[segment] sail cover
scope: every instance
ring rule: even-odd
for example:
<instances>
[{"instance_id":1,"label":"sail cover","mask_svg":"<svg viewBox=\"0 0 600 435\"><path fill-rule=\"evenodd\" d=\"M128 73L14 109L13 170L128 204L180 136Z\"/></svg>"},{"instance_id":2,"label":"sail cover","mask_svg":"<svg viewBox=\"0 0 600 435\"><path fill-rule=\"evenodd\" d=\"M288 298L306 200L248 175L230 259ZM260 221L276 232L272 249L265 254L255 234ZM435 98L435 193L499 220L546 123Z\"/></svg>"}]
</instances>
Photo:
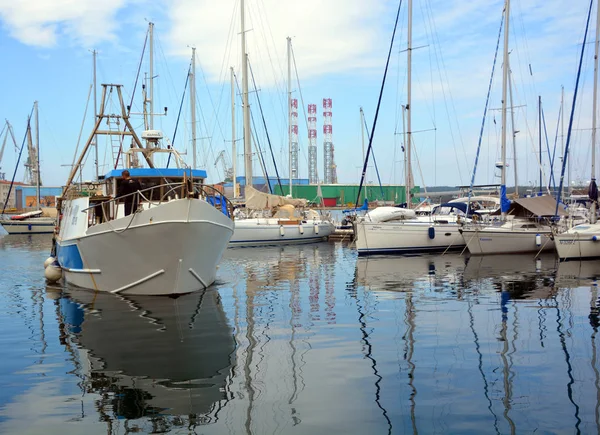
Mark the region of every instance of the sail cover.
<instances>
[{"instance_id":1,"label":"sail cover","mask_svg":"<svg viewBox=\"0 0 600 435\"><path fill-rule=\"evenodd\" d=\"M598 189L595 178L592 178L588 190L588 195L591 201L597 201L598 199Z\"/></svg>"},{"instance_id":2,"label":"sail cover","mask_svg":"<svg viewBox=\"0 0 600 435\"><path fill-rule=\"evenodd\" d=\"M276 208L277 207L288 204L298 207L304 207L307 203L307 199L297 199L285 197L277 195L269 194L259 191L250 186L245 186L246 208L255 210Z\"/></svg>"}]
</instances>

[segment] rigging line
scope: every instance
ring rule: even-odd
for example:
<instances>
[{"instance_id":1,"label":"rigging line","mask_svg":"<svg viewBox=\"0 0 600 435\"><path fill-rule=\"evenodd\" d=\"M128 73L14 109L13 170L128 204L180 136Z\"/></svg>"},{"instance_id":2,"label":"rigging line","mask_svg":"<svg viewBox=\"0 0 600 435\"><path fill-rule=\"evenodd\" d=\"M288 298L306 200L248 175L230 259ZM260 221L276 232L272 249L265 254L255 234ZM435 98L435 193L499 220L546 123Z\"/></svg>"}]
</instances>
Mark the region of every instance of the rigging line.
<instances>
[{"instance_id":1,"label":"rigging line","mask_svg":"<svg viewBox=\"0 0 600 435\"><path fill-rule=\"evenodd\" d=\"M503 26L505 17L504 10L503 11L499 29L496 48L492 68L484 110L482 122L479 136L473 171L469 188L468 194L467 211L470 207L470 203L473 192L473 188L475 181L476 172L481 149L482 140L484 132L485 122L488 110L488 106L490 98L497 59Z\"/></svg>"},{"instance_id":2,"label":"rigging line","mask_svg":"<svg viewBox=\"0 0 600 435\"><path fill-rule=\"evenodd\" d=\"M188 69L188 73L186 75L186 79L183 92L182 95L179 109L172 140L173 146L174 147L176 136L178 129L179 122L182 111L183 106L188 83L191 70L191 63ZM168 159L167 161L166 168L169 168L170 161L171 159L172 153L169 153ZM197 168L192 168L195 169Z\"/></svg>"},{"instance_id":3,"label":"rigging line","mask_svg":"<svg viewBox=\"0 0 600 435\"><path fill-rule=\"evenodd\" d=\"M71 165L72 169L75 165L75 160L78 154L78 150L84 126L88 108L90 100L91 93L93 88L93 84L90 84L85 108L83 118L78 137L75 151L73 155L73 159Z\"/></svg>"},{"instance_id":4,"label":"rigging line","mask_svg":"<svg viewBox=\"0 0 600 435\"><path fill-rule=\"evenodd\" d=\"M263 32L263 38L267 51L267 55L272 68L273 76L280 105L281 112L287 124L287 101L284 101L283 95L285 94L284 87L278 80L275 69L269 45L266 39L266 32ZM262 8L257 5L258 15L262 25L268 30L273 48L277 46L274 39L268 17L264 12L266 8L263 1L261 0ZM279 57L277 57L278 62L277 65L279 69L280 78L285 77L284 68ZM264 15L266 24L263 24L262 15ZM285 83L285 79L281 80Z\"/></svg>"},{"instance_id":5,"label":"rigging line","mask_svg":"<svg viewBox=\"0 0 600 435\"><path fill-rule=\"evenodd\" d=\"M548 136L544 110L542 105L542 111L541 109L542 116L542 120L544 131L546 141L548 156L550 165L547 190L550 195L550 189L551 185L556 188L553 172L554 154L550 154L549 140ZM554 145L554 152L556 149L556 141ZM540 155L540 161L542 160Z\"/></svg>"},{"instance_id":6,"label":"rigging line","mask_svg":"<svg viewBox=\"0 0 600 435\"><path fill-rule=\"evenodd\" d=\"M127 115L131 114L130 113L130 109L132 106L139 79L145 52L148 40L149 32L148 28L146 35L143 46L142 52L138 66L136 77L134 84L129 106L128 105L129 109L127 109ZM120 157L123 151L122 143L126 135L122 134L120 142L119 150L116 157L114 165L114 169L117 169L119 162ZM123 130L124 134L127 129L127 125L124 125Z\"/></svg>"},{"instance_id":7,"label":"rigging line","mask_svg":"<svg viewBox=\"0 0 600 435\"><path fill-rule=\"evenodd\" d=\"M451 89L449 85L450 82L446 65L441 49L441 44L431 9L431 6L428 2L429 8L429 13L428 15L431 22L432 31L435 36L435 40L438 44L434 44L434 48L437 47L437 51L434 50L436 61L438 65L438 70L442 92L444 99L444 106L452 140L455 144L454 131L450 120L450 116L446 94L446 88L447 86L450 101L453 110L456 115L457 111ZM455 117L456 127L458 134L460 143L466 163L468 159L461 131L457 116ZM460 167L456 146L454 146L454 152L458 167ZM445 88L441 72L442 68L444 70L444 74L447 85ZM462 180L462 171L458 170L459 179ZM440 66L440 59L441 61L441 69Z\"/></svg>"},{"instance_id":8,"label":"rigging line","mask_svg":"<svg viewBox=\"0 0 600 435\"><path fill-rule=\"evenodd\" d=\"M281 195L283 195L283 191L280 178L272 148L271 142L264 115L261 102L259 96L252 67L249 61L248 63L250 68L251 77L255 89L257 102L258 102L259 108L269 147L270 152L274 166L277 178L278 183L280 188ZM267 183L272 194L272 188L271 190L270 182L267 176ZM265 173L266 171L266 165L265 167ZM264 159L263 164L264 166Z\"/></svg>"},{"instance_id":9,"label":"rigging line","mask_svg":"<svg viewBox=\"0 0 600 435\"><path fill-rule=\"evenodd\" d=\"M380 176L375 158L374 151L372 151L373 159L380 188L380 191L382 196L382 200L386 201L385 200L385 196L382 185ZM366 119L363 114L364 127L367 134L367 136L370 140L370 134L367 123L366 124Z\"/></svg>"},{"instance_id":10,"label":"rigging line","mask_svg":"<svg viewBox=\"0 0 600 435\"><path fill-rule=\"evenodd\" d=\"M305 123L307 130L307 135L309 132L309 128L308 119L306 111L306 107L303 98L302 88L301 87L299 77L293 45L290 44L292 57L293 61L296 78L301 103L304 117ZM319 175L318 172L318 166L316 164L315 173L317 180ZM305 150L303 150L303 154L306 158L307 163L308 161L308 156L305 154Z\"/></svg>"},{"instance_id":11,"label":"rigging line","mask_svg":"<svg viewBox=\"0 0 600 435\"><path fill-rule=\"evenodd\" d=\"M573 119L575 110L578 86L581 73L581 69L585 48L589 26L593 4L593 0L590 0L590 4L581 51L581 55L579 61L579 65L573 97L572 107L569 122L567 133L567 137L563 159L563 165L562 165L560 181L555 210L555 218L557 217L561 194L563 188L564 176L568 156L568 152L571 138Z\"/></svg>"},{"instance_id":12,"label":"rigging line","mask_svg":"<svg viewBox=\"0 0 600 435\"><path fill-rule=\"evenodd\" d=\"M218 116L223 99L223 95L225 91L225 81L221 81L221 91L219 97L219 103L216 108L212 97L206 76L203 68L201 62L198 62L198 64L206 89L213 112L215 123L213 126L211 133L208 135L209 145L208 155L212 155L214 158L213 142L213 138L215 131L215 124L218 129L222 139L225 143L225 136ZM204 114L200 105L198 105L203 119L206 131L208 132L208 126ZM200 99L196 97L196 101L200 102ZM209 166L206 163L206 157L205 160L205 166ZM197 91L195 96L198 96Z\"/></svg>"},{"instance_id":13,"label":"rigging line","mask_svg":"<svg viewBox=\"0 0 600 435\"><path fill-rule=\"evenodd\" d=\"M360 200L360 196L366 174L369 157L372 147L372 143L374 135L382 99L391 55L393 48L395 36L398 24L402 0L400 0L399 3L395 21L394 27L387 58L382 82L373 123L372 133L369 138L369 143L364 163L356 201L355 208L357 208Z\"/></svg>"},{"instance_id":14,"label":"rigging line","mask_svg":"<svg viewBox=\"0 0 600 435\"><path fill-rule=\"evenodd\" d=\"M22 154L27 138L29 132L31 128L31 117L32 117L35 105L34 105L28 118L27 122L27 126L23 141L21 146L13 175L6 197L1 214L4 214L9 200L12 189L19 165Z\"/></svg>"}]
</instances>

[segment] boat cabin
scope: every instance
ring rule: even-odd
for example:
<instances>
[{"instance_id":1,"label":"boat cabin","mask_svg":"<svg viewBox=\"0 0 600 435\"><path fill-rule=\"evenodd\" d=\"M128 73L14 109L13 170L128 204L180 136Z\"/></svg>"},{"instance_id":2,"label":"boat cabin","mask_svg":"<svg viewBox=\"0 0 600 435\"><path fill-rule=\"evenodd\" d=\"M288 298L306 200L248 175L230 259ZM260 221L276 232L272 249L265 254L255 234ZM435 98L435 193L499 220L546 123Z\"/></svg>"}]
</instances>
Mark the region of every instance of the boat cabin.
<instances>
[{"instance_id":1,"label":"boat cabin","mask_svg":"<svg viewBox=\"0 0 600 435\"><path fill-rule=\"evenodd\" d=\"M128 168L130 178L139 182L141 187L139 193L134 193L139 207L147 209L162 202L185 197L190 185L192 186L195 194L200 195L207 175L205 171L180 168ZM126 216L123 201L119 201L118 194L124 179L122 174L125 169L116 169L111 171L101 178L100 185L95 191L89 192L90 220L91 225Z\"/></svg>"}]
</instances>

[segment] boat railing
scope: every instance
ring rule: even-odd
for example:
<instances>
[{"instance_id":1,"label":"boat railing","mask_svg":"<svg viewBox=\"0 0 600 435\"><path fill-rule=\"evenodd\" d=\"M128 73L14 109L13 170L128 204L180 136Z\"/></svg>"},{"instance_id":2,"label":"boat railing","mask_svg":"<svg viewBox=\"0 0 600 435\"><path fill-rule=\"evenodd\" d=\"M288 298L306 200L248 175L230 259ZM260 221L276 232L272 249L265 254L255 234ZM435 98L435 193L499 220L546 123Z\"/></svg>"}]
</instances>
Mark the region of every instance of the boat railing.
<instances>
[{"instance_id":1,"label":"boat railing","mask_svg":"<svg viewBox=\"0 0 600 435\"><path fill-rule=\"evenodd\" d=\"M91 211L90 222L102 222L109 221L114 219L110 212L112 209L116 215L116 207L112 208L119 203L128 202L126 199L132 197L131 202L135 204L148 204L153 207L176 199L185 198L191 198L202 199L233 220L233 212L234 208L231 202L216 188L199 183L183 182L185 183L169 183L153 186L127 194L105 200L94 201L94 196L90 196L90 200L94 202L81 212Z\"/></svg>"}]
</instances>

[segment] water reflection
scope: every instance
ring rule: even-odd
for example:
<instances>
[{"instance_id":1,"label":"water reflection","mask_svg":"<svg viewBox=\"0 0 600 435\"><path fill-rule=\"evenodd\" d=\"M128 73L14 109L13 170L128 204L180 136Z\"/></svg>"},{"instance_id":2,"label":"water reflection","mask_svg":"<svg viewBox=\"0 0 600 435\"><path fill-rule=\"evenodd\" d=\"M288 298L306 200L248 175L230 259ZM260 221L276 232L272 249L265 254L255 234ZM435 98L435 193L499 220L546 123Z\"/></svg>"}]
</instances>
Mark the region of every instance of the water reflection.
<instances>
[{"instance_id":1,"label":"water reflection","mask_svg":"<svg viewBox=\"0 0 600 435\"><path fill-rule=\"evenodd\" d=\"M355 251L340 244L331 244L228 250L220 267L216 287L176 299L115 296L72 289L42 287L41 264L47 252L24 243L6 247L4 259L11 272L0 276L5 292L0 292L3 359L0 374L0 433L62 433L70 428L77 433L288 433L598 433L600 429L600 373L597 350L600 302L596 282L600 269L598 262L556 263L551 255L534 260L529 256L466 257L457 254L405 257L357 257Z\"/></svg>"},{"instance_id":2,"label":"water reflection","mask_svg":"<svg viewBox=\"0 0 600 435\"><path fill-rule=\"evenodd\" d=\"M553 256L543 256L535 260L530 256L497 256L464 258L458 255L440 256L357 258L355 281L358 291L374 292L378 302L377 322L370 322L372 336L377 323L391 327L388 310L402 309L404 321L400 333L406 349L398 358L399 373L407 373L406 385L410 392L406 397L410 426L404 417L391 413L390 420L395 432L432 432L437 427L451 427L460 432L468 432L485 420L494 433L519 433L523 431L556 430L549 422L531 416L547 407L564 416L566 410L570 410L571 420L567 416L561 427L574 429L575 433L599 432L600 390L595 341L598 325L598 300L596 286L590 288L591 303L582 303L580 284L600 275L598 264L559 265ZM591 336L591 350L587 370L582 365L582 359L572 354L582 347L575 338L578 334ZM451 369L453 398L445 400L437 374L440 368ZM453 408L455 415L469 415L469 419L449 421L443 410ZM590 317L591 335L578 320L587 308ZM382 375L377 384L395 384L395 377ZM373 346L370 350L374 359L381 360L382 351ZM466 400L470 395L474 402L487 405L471 408ZM436 423L427 420L421 413L425 409ZM382 400L382 409L390 409L390 401ZM577 281L565 281L569 277L577 277ZM466 325L470 334L461 333ZM543 397L553 397L549 403Z\"/></svg>"},{"instance_id":3,"label":"water reflection","mask_svg":"<svg viewBox=\"0 0 600 435\"><path fill-rule=\"evenodd\" d=\"M190 294L174 299L159 297L125 297L73 289L55 302L59 317L60 341L71 355L76 365L76 373L81 379L80 386L84 394L96 393L101 397L96 403L97 411L110 428L117 420L122 419L134 426L150 424L154 433L184 426L190 428L216 422L222 409L232 397L228 387L234 364L234 338L224 313L218 292L211 290ZM134 422L143 418L144 423Z\"/></svg>"}]
</instances>

